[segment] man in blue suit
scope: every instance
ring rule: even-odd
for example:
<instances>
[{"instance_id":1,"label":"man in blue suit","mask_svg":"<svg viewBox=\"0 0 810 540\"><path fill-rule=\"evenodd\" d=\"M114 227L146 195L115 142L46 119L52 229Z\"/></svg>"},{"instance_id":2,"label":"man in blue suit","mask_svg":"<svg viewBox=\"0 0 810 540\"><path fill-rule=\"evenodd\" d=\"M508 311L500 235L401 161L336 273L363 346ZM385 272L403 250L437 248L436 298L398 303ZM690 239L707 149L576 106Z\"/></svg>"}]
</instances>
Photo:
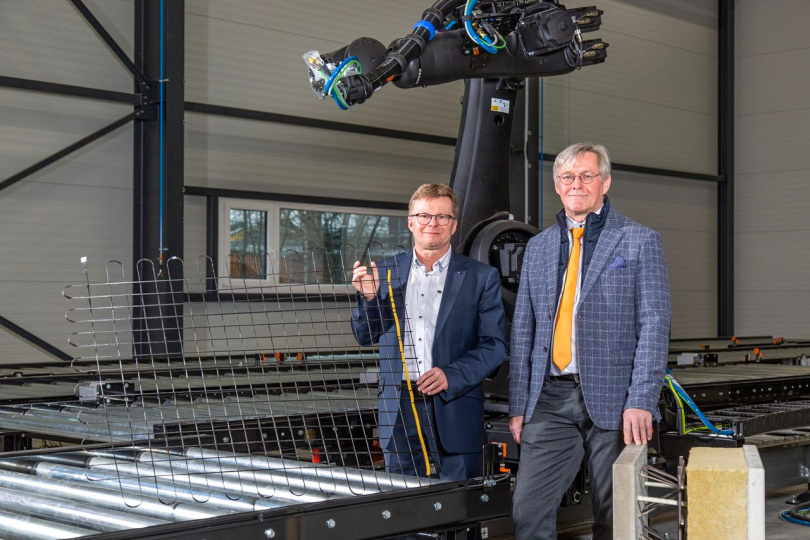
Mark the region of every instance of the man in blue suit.
<instances>
[{"instance_id":1,"label":"man in blue suit","mask_svg":"<svg viewBox=\"0 0 810 540\"><path fill-rule=\"evenodd\" d=\"M612 538L612 465L625 444L647 442L651 437L667 360L671 312L669 283L660 234L624 216L611 207L606 195L611 183L608 151L602 145L574 144L560 153L554 163L555 188L564 203L556 224L530 240L524 260L512 329L509 404L510 430L520 446L519 472L512 506L517 539L556 539L556 513L564 494L587 455L594 514L593 539Z\"/></svg>"},{"instance_id":2,"label":"man in blue suit","mask_svg":"<svg viewBox=\"0 0 810 540\"><path fill-rule=\"evenodd\" d=\"M506 357L505 326L499 275L494 268L452 252L450 240L457 227L457 201L451 188L441 184L424 184L414 193L409 204L408 226L413 236L414 250L365 266L355 262L352 282L357 291L357 305L352 318L352 331L360 345L379 344L380 362L378 426L380 445L384 452L387 472L425 477L427 469L408 387L412 388L423 441L443 480L461 480L482 475L482 447L485 442L483 419L483 381ZM404 348L401 355L396 321L389 292L388 271Z\"/></svg>"}]
</instances>

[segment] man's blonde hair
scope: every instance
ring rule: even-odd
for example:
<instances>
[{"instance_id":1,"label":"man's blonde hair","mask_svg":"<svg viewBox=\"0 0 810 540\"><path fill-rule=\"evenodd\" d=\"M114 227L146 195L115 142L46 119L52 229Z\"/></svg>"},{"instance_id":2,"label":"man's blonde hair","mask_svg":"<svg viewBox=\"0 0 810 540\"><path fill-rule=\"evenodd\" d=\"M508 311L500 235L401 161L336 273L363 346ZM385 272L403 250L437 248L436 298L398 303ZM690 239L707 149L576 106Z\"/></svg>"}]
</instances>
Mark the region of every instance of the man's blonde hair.
<instances>
[{"instance_id":1,"label":"man's blonde hair","mask_svg":"<svg viewBox=\"0 0 810 540\"><path fill-rule=\"evenodd\" d=\"M556 183L561 169L567 166L571 166L577 161L582 159L581 155L587 152L593 153L597 158L598 168L602 181L606 181L611 175L611 164L608 151L605 146L591 143L577 143L571 145L559 153L556 158L553 167L553 176Z\"/></svg>"},{"instance_id":2,"label":"man's blonde hair","mask_svg":"<svg viewBox=\"0 0 810 540\"><path fill-rule=\"evenodd\" d=\"M409 214L411 214L415 201L423 199L434 199L442 197L446 197L450 199L452 204L452 211L453 217L458 217L458 203L454 191L448 185L442 184L423 184L416 190L410 199L408 208Z\"/></svg>"}]
</instances>

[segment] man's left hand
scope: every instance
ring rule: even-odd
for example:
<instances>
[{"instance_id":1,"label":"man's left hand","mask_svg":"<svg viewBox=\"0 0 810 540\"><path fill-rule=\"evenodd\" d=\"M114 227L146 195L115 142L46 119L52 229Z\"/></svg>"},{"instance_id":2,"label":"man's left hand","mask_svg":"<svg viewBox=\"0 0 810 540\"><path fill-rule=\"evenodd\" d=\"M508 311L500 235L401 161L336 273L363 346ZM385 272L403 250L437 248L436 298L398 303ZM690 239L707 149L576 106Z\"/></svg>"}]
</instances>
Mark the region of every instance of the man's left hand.
<instances>
[{"instance_id":1,"label":"man's left hand","mask_svg":"<svg viewBox=\"0 0 810 540\"><path fill-rule=\"evenodd\" d=\"M423 375L417 380L417 387L419 391L428 395L434 395L449 388L449 384L446 376L442 369L434 367Z\"/></svg>"},{"instance_id":2,"label":"man's left hand","mask_svg":"<svg viewBox=\"0 0 810 540\"><path fill-rule=\"evenodd\" d=\"M642 409L628 408L623 412L623 432L625 444L635 443L636 444L643 444L650 440L653 434L652 415L650 412Z\"/></svg>"}]
</instances>

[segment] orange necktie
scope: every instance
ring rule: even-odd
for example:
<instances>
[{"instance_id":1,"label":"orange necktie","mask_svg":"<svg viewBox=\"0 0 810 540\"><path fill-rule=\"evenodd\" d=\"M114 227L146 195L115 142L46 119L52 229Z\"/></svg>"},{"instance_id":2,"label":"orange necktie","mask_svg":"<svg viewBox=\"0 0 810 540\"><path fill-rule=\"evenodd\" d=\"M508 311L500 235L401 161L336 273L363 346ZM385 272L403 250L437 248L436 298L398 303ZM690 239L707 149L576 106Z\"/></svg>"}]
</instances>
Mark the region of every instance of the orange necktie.
<instances>
[{"instance_id":1,"label":"orange necktie","mask_svg":"<svg viewBox=\"0 0 810 540\"><path fill-rule=\"evenodd\" d=\"M552 358L554 363L562 372L572 360L571 348L573 311L577 285L581 246L581 239L584 233L584 228L571 228L573 239L573 245L570 255L562 295L556 321L554 335L553 354Z\"/></svg>"}]
</instances>

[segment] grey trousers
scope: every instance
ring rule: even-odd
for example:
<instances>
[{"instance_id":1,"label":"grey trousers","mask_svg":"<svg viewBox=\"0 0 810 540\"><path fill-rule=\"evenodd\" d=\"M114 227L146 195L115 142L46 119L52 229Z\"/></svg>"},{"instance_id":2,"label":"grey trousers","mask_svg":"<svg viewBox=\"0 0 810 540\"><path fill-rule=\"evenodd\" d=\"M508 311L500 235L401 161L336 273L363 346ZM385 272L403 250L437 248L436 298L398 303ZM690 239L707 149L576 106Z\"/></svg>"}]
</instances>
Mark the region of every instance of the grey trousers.
<instances>
[{"instance_id":1,"label":"grey trousers","mask_svg":"<svg viewBox=\"0 0 810 540\"><path fill-rule=\"evenodd\" d=\"M604 430L594 425L587 412L580 385L573 382L546 381L536 408L529 422L523 426L516 488L513 499L513 517L515 524L515 535L518 540L556 540L556 515L564 494L575 478L583 459L587 459L590 478L594 517L593 540L612 539L612 465L624 447L622 430Z\"/></svg>"}]
</instances>

